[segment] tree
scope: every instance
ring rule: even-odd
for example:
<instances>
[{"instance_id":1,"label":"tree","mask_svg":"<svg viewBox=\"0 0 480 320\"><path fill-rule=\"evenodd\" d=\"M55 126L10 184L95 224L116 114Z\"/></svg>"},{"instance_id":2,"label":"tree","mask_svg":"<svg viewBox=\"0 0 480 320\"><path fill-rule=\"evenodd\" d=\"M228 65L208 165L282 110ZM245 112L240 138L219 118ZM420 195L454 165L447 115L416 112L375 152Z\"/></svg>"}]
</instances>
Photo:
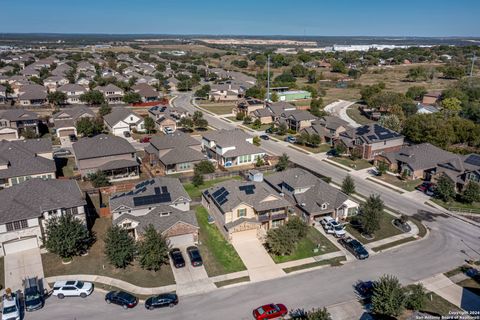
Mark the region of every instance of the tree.
<instances>
[{"instance_id":1,"label":"tree","mask_svg":"<svg viewBox=\"0 0 480 320\"><path fill-rule=\"evenodd\" d=\"M448 115L454 115L458 114L461 110L461 102L458 98L452 97L442 100L441 104L444 112L444 113Z\"/></svg>"},{"instance_id":2,"label":"tree","mask_svg":"<svg viewBox=\"0 0 480 320\"><path fill-rule=\"evenodd\" d=\"M317 74L315 70L309 70L307 74L307 82L311 84L315 84L317 81Z\"/></svg>"},{"instance_id":3,"label":"tree","mask_svg":"<svg viewBox=\"0 0 480 320\"><path fill-rule=\"evenodd\" d=\"M92 185L96 188L108 186L110 185L110 182L107 177L105 173L101 171L97 171L96 173L91 173L87 175L87 179L92 182Z\"/></svg>"},{"instance_id":4,"label":"tree","mask_svg":"<svg viewBox=\"0 0 480 320\"><path fill-rule=\"evenodd\" d=\"M262 100L266 98L266 89L262 87L256 86L254 86L246 90L245 95L246 97L250 97L260 99Z\"/></svg>"},{"instance_id":5,"label":"tree","mask_svg":"<svg viewBox=\"0 0 480 320\"><path fill-rule=\"evenodd\" d=\"M414 310L421 310L424 308L427 301L427 295L425 289L422 284L415 284L410 286L409 286L406 291L406 296L405 305L407 309Z\"/></svg>"},{"instance_id":6,"label":"tree","mask_svg":"<svg viewBox=\"0 0 480 320\"><path fill-rule=\"evenodd\" d=\"M342 183L342 184L341 188L342 192L348 195L355 193L355 183L352 177L348 174L347 174Z\"/></svg>"},{"instance_id":7,"label":"tree","mask_svg":"<svg viewBox=\"0 0 480 320\"><path fill-rule=\"evenodd\" d=\"M409 87L405 95L406 95L407 98L414 100L420 100L427 92L426 88L422 86L411 86L413 87Z\"/></svg>"},{"instance_id":8,"label":"tree","mask_svg":"<svg viewBox=\"0 0 480 320\"><path fill-rule=\"evenodd\" d=\"M197 172L198 173L194 173L194 175L192 179L192 184L196 187L203 185L204 181L203 175Z\"/></svg>"},{"instance_id":9,"label":"tree","mask_svg":"<svg viewBox=\"0 0 480 320\"><path fill-rule=\"evenodd\" d=\"M148 116L144 118L144 126L147 133L152 133L155 129L155 123L153 119L150 117Z\"/></svg>"},{"instance_id":10,"label":"tree","mask_svg":"<svg viewBox=\"0 0 480 320\"><path fill-rule=\"evenodd\" d=\"M208 85L204 85L199 89L195 92L195 96L201 98L207 98L209 94L211 89L210 85L206 84Z\"/></svg>"},{"instance_id":11,"label":"tree","mask_svg":"<svg viewBox=\"0 0 480 320\"><path fill-rule=\"evenodd\" d=\"M92 90L86 92L79 97L80 101L84 102L90 105L97 105L105 103L105 99L103 93L97 90Z\"/></svg>"},{"instance_id":12,"label":"tree","mask_svg":"<svg viewBox=\"0 0 480 320\"><path fill-rule=\"evenodd\" d=\"M214 173L215 171L215 167L211 161L206 160L202 160L194 166L194 171L195 173L204 174Z\"/></svg>"},{"instance_id":13,"label":"tree","mask_svg":"<svg viewBox=\"0 0 480 320\"><path fill-rule=\"evenodd\" d=\"M38 135L34 129L30 128L26 128L26 129L22 131L21 135L26 139L33 139L38 137Z\"/></svg>"},{"instance_id":14,"label":"tree","mask_svg":"<svg viewBox=\"0 0 480 320\"><path fill-rule=\"evenodd\" d=\"M136 252L136 246L135 241L133 237L129 235L128 231L120 226L114 225L107 230L105 238L105 254L107 258L112 265L117 268L124 268L128 266L134 260Z\"/></svg>"},{"instance_id":15,"label":"tree","mask_svg":"<svg viewBox=\"0 0 480 320\"><path fill-rule=\"evenodd\" d=\"M261 158L263 157L257 157L255 165L256 167L260 167L264 165L265 163L263 159Z\"/></svg>"},{"instance_id":16,"label":"tree","mask_svg":"<svg viewBox=\"0 0 480 320\"><path fill-rule=\"evenodd\" d=\"M360 90L361 98L368 106L370 103L370 99L375 95L379 93L384 89L385 89L385 84L381 82L381 83L376 84L372 85L368 85L364 87Z\"/></svg>"},{"instance_id":17,"label":"tree","mask_svg":"<svg viewBox=\"0 0 480 320\"><path fill-rule=\"evenodd\" d=\"M106 103L104 103L100 106L99 110L99 114L102 118L108 114L111 113L112 109L111 106Z\"/></svg>"},{"instance_id":18,"label":"tree","mask_svg":"<svg viewBox=\"0 0 480 320\"><path fill-rule=\"evenodd\" d=\"M48 95L48 101L52 104L56 106L58 106L64 104L67 99L67 97L66 93L60 91L56 91L54 92L50 92Z\"/></svg>"},{"instance_id":19,"label":"tree","mask_svg":"<svg viewBox=\"0 0 480 320\"><path fill-rule=\"evenodd\" d=\"M320 97L311 100L310 105L310 110L309 108L310 113L317 117L321 117L326 115L327 114L323 109L323 99Z\"/></svg>"},{"instance_id":20,"label":"tree","mask_svg":"<svg viewBox=\"0 0 480 320\"><path fill-rule=\"evenodd\" d=\"M375 281L373 286L372 305L372 311L377 314L387 316L398 316L402 313L405 301L405 296L404 291L400 284L399 280L395 277L390 275L383 275L379 280Z\"/></svg>"},{"instance_id":21,"label":"tree","mask_svg":"<svg viewBox=\"0 0 480 320\"><path fill-rule=\"evenodd\" d=\"M260 146L261 142L260 137L256 136L253 138L253 144L256 146Z\"/></svg>"},{"instance_id":22,"label":"tree","mask_svg":"<svg viewBox=\"0 0 480 320\"><path fill-rule=\"evenodd\" d=\"M299 64L292 66L291 71L292 75L297 78L300 77L304 77L307 75L308 69L303 66Z\"/></svg>"},{"instance_id":23,"label":"tree","mask_svg":"<svg viewBox=\"0 0 480 320\"><path fill-rule=\"evenodd\" d=\"M443 74L443 77L447 79L459 79L465 76L465 68L461 67L462 66L449 65L444 67L441 70Z\"/></svg>"},{"instance_id":24,"label":"tree","mask_svg":"<svg viewBox=\"0 0 480 320\"><path fill-rule=\"evenodd\" d=\"M390 115L385 115L381 116L378 122L379 125L383 127L387 128L396 132L401 132L402 128L402 124L397 115L392 114Z\"/></svg>"},{"instance_id":25,"label":"tree","mask_svg":"<svg viewBox=\"0 0 480 320\"><path fill-rule=\"evenodd\" d=\"M321 138L318 134L314 133L310 135L309 136L308 142L312 147L316 148L315 147L319 146L321 142Z\"/></svg>"},{"instance_id":26,"label":"tree","mask_svg":"<svg viewBox=\"0 0 480 320\"><path fill-rule=\"evenodd\" d=\"M253 123L252 126L253 129L258 129L260 128L262 124L260 119L258 118L256 118Z\"/></svg>"},{"instance_id":27,"label":"tree","mask_svg":"<svg viewBox=\"0 0 480 320\"><path fill-rule=\"evenodd\" d=\"M409 69L408 73L407 78L408 79L412 81L427 81L428 79L428 72L426 68L422 66L417 66L419 67L416 67Z\"/></svg>"},{"instance_id":28,"label":"tree","mask_svg":"<svg viewBox=\"0 0 480 320\"><path fill-rule=\"evenodd\" d=\"M291 216L287 223L285 225L288 229L292 230L296 239L300 239L304 238L307 234L308 230L308 226L305 221L303 221L300 217L296 216Z\"/></svg>"},{"instance_id":29,"label":"tree","mask_svg":"<svg viewBox=\"0 0 480 320\"><path fill-rule=\"evenodd\" d=\"M344 62L339 60L336 60L331 63L331 71L337 73L347 73L347 69L345 64Z\"/></svg>"},{"instance_id":30,"label":"tree","mask_svg":"<svg viewBox=\"0 0 480 320\"><path fill-rule=\"evenodd\" d=\"M282 136L286 134L288 129L286 124L282 122L278 127L277 130L277 134Z\"/></svg>"},{"instance_id":31,"label":"tree","mask_svg":"<svg viewBox=\"0 0 480 320\"><path fill-rule=\"evenodd\" d=\"M370 197L360 206L362 227L363 232L368 235L373 235L376 231L380 229L380 221L383 214L384 204L379 195L370 195Z\"/></svg>"},{"instance_id":32,"label":"tree","mask_svg":"<svg viewBox=\"0 0 480 320\"><path fill-rule=\"evenodd\" d=\"M461 197L463 201L470 204L474 202L480 202L480 184L472 181L469 181L466 185Z\"/></svg>"},{"instance_id":33,"label":"tree","mask_svg":"<svg viewBox=\"0 0 480 320\"><path fill-rule=\"evenodd\" d=\"M46 222L45 234L45 238L43 238L43 243L48 251L57 255L64 259L68 259L81 254L86 253L92 242L92 238L84 222L77 218L71 214L64 214L59 217L55 215Z\"/></svg>"},{"instance_id":34,"label":"tree","mask_svg":"<svg viewBox=\"0 0 480 320\"><path fill-rule=\"evenodd\" d=\"M233 60L231 63L232 65L237 67L240 68L244 69L248 67L248 61L244 60Z\"/></svg>"},{"instance_id":35,"label":"tree","mask_svg":"<svg viewBox=\"0 0 480 320\"><path fill-rule=\"evenodd\" d=\"M152 224L150 224L144 229L144 234L142 239L138 245L138 258L140 265L143 269L156 271L160 269L162 265L168 263L168 259L169 244L165 236L156 230Z\"/></svg>"},{"instance_id":36,"label":"tree","mask_svg":"<svg viewBox=\"0 0 480 320\"><path fill-rule=\"evenodd\" d=\"M195 122L196 129L197 128L203 130L207 129L209 124L207 120L203 118L199 119Z\"/></svg>"},{"instance_id":37,"label":"tree","mask_svg":"<svg viewBox=\"0 0 480 320\"><path fill-rule=\"evenodd\" d=\"M252 119L251 116L248 115L243 118L243 123L244 125L248 125L252 123Z\"/></svg>"},{"instance_id":38,"label":"tree","mask_svg":"<svg viewBox=\"0 0 480 320\"><path fill-rule=\"evenodd\" d=\"M380 161L377 166L378 174L380 176L381 176L387 172L388 168L388 164L383 161Z\"/></svg>"},{"instance_id":39,"label":"tree","mask_svg":"<svg viewBox=\"0 0 480 320\"><path fill-rule=\"evenodd\" d=\"M289 164L289 158L287 154L285 153L283 153L280 157L277 164L276 165L276 170L279 171L283 171L287 169Z\"/></svg>"},{"instance_id":40,"label":"tree","mask_svg":"<svg viewBox=\"0 0 480 320\"><path fill-rule=\"evenodd\" d=\"M85 136L92 136L99 133L103 130L103 124L101 120L99 119L92 119L85 117L77 121L76 127L78 134Z\"/></svg>"},{"instance_id":41,"label":"tree","mask_svg":"<svg viewBox=\"0 0 480 320\"><path fill-rule=\"evenodd\" d=\"M342 155L346 153L347 151L347 149L344 143L340 142L335 144L335 150L337 155Z\"/></svg>"},{"instance_id":42,"label":"tree","mask_svg":"<svg viewBox=\"0 0 480 320\"><path fill-rule=\"evenodd\" d=\"M456 193L455 190L454 182L448 177L444 175L442 175L437 181L437 183L435 189L435 193L437 197L445 202L449 202L452 198L454 198Z\"/></svg>"},{"instance_id":43,"label":"tree","mask_svg":"<svg viewBox=\"0 0 480 320\"><path fill-rule=\"evenodd\" d=\"M126 92L122 99L124 103L130 104L137 103L142 101L142 99L139 93L135 92Z\"/></svg>"},{"instance_id":44,"label":"tree","mask_svg":"<svg viewBox=\"0 0 480 320\"><path fill-rule=\"evenodd\" d=\"M362 72L360 70L356 69L349 69L348 72L348 76L356 80L357 79L359 79L362 74Z\"/></svg>"},{"instance_id":45,"label":"tree","mask_svg":"<svg viewBox=\"0 0 480 320\"><path fill-rule=\"evenodd\" d=\"M327 309L325 308L321 308L323 309L312 309L312 310L307 312L307 315L306 320L332 320L331 316Z\"/></svg>"},{"instance_id":46,"label":"tree","mask_svg":"<svg viewBox=\"0 0 480 320\"><path fill-rule=\"evenodd\" d=\"M189 117L184 117L182 118L181 118L178 124L179 124L179 126L188 131L192 131L194 127L194 123L192 119Z\"/></svg>"},{"instance_id":47,"label":"tree","mask_svg":"<svg viewBox=\"0 0 480 320\"><path fill-rule=\"evenodd\" d=\"M267 233L266 242L266 246L269 252L275 255L280 256L289 255L293 251L295 247L296 241L295 230L287 228L285 225L278 228L270 229Z\"/></svg>"}]
</instances>

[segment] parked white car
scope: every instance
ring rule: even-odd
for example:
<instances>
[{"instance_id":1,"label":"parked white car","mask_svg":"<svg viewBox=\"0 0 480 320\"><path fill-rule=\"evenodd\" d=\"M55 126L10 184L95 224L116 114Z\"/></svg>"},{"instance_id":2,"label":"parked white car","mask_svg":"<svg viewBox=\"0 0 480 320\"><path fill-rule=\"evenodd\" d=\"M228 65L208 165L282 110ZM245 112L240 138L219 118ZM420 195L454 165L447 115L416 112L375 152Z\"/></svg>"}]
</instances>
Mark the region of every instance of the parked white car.
<instances>
[{"instance_id":1,"label":"parked white car","mask_svg":"<svg viewBox=\"0 0 480 320\"><path fill-rule=\"evenodd\" d=\"M93 284L89 282L77 281L58 281L54 283L52 296L56 296L60 299L63 299L65 297L80 297L85 298L93 292Z\"/></svg>"},{"instance_id":2,"label":"parked white car","mask_svg":"<svg viewBox=\"0 0 480 320\"><path fill-rule=\"evenodd\" d=\"M12 293L8 295L4 294L2 302L2 320L20 320L20 309L19 302L16 295Z\"/></svg>"},{"instance_id":3,"label":"parked white car","mask_svg":"<svg viewBox=\"0 0 480 320\"><path fill-rule=\"evenodd\" d=\"M340 238L344 237L346 233L344 229L345 229L344 225L338 223L336 220L329 216L325 217L321 220L321 223L326 233L335 235L335 237Z\"/></svg>"}]
</instances>

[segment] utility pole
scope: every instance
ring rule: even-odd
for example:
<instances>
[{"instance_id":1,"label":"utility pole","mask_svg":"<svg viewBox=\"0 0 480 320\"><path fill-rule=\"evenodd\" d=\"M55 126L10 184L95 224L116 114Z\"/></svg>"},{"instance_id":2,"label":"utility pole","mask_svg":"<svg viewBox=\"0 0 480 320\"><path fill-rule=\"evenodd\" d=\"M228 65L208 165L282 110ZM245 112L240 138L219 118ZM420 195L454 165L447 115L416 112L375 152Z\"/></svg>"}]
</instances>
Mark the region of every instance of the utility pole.
<instances>
[{"instance_id":1,"label":"utility pole","mask_svg":"<svg viewBox=\"0 0 480 320\"><path fill-rule=\"evenodd\" d=\"M473 70L476 58L476 53L474 52L473 54L471 66L470 71L470 78L473 77Z\"/></svg>"},{"instance_id":2,"label":"utility pole","mask_svg":"<svg viewBox=\"0 0 480 320\"><path fill-rule=\"evenodd\" d=\"M270 100L270 55L268 55L267 58L267 95L266 99L268 103Z\"/></svg>"}]
</instances>

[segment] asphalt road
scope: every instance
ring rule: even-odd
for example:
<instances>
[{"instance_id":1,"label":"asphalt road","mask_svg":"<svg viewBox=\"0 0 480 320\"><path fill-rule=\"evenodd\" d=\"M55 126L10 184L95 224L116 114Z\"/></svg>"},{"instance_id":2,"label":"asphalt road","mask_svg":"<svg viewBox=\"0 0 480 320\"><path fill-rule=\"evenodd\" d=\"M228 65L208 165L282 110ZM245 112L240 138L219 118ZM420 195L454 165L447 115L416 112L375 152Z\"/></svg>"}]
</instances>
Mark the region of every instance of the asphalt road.
<instances>
[{"instance_id":1,"label":"asphalt road","mask_svg":"<svg viewBox=\"0 0 480 320\"><path fill-rule=\"evenodd\" d=\"M406 197L382 186L360 179L356 179L357 191L362 194L378 193L388 206L410 215L417 215L427 226L430 230L429 236L425 239L374 256L364 261L354 261L341 267L325 268L266 281L219 289L205 294L180 297L179 305L171 309L148 311L141 305L131 310L124 310L118 306L108 305L104 302L102 293L97 292L85 299L75 298L60 300L53 298L48 300L44 309L28 315L24 319L73 319L77 320L90 319L173 319L252 319L252 309L266 303L285 303L290 309L299 308L308 309L330 305L353 299L355 295L352 286L356 281L374 279L386 273L395 275L405 284L417 281L441 272L447 271L463 263L465 259L472 258L479 259L480 243L480 228L432 209L421 202ZM347 173L336 167L273 141L262 141L262 147L272 153L280 154L286 151L292 160L330 177L338 183ZM204 115L210 124L218 128L232 128L232 124L206 114ZM192 110L189 94L183 94L176 99L174 103ZM418 210L423 210L423 214L418 214Z\"/></svg>"}]
</instances>

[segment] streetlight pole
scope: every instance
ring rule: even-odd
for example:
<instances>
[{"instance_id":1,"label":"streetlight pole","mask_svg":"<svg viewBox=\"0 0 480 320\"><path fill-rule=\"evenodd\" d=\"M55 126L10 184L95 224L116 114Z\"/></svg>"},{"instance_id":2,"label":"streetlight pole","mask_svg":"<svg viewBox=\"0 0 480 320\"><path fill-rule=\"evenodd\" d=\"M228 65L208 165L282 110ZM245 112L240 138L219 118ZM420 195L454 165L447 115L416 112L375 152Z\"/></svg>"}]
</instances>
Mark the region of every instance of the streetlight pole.
<instances>
[{"instance_id":1,"label":"streetlight pole","mask_svg":"<svg viewBox=\"0 0 480 320\"><path fill-rule=\"evenodd\" d=\"M270 100L270 55L268 55L267 58L267 97L266 99L268 103Z\"/></svg>"}]
</instances>

